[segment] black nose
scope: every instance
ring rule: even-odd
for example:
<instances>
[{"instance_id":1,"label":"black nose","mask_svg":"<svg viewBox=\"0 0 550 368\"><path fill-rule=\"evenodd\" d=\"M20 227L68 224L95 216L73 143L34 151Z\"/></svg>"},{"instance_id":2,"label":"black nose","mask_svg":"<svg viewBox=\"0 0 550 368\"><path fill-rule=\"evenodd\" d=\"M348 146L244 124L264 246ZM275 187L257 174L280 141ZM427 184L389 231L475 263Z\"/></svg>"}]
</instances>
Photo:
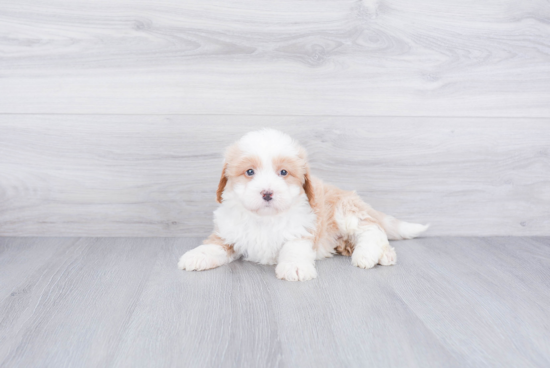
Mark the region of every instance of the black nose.
<instances>
[{"instance_id":1,"label":"black nose","mask_svg":"<svg viewBox=\"0 0 550 368\"><path fill-rule=\"evenodd\" d=\"M269 191L262 191L261 193L264 200L268 202L272 200L272 198L273 192Z\"/></svg>"}]
</instances>

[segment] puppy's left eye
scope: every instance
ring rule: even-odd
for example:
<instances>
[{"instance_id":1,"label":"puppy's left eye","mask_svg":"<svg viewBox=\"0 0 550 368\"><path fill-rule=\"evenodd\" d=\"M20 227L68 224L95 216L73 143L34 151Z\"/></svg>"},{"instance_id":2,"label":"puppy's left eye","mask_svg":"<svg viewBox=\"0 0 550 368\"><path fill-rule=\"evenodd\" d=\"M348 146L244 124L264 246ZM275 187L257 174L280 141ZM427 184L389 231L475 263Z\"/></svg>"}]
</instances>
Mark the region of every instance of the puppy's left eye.
<instances>
[{"instance_id":1,"label":"puppy's left eye","mask_svg":"<svg viewBox=\"0 0 550 368\"><path fill-rule=\"evenodd\" d=\"M283 176L285 176L289 173L287 171L283 169L283 170L280 171L280 175Z\"/></svg>"}]
</instances>

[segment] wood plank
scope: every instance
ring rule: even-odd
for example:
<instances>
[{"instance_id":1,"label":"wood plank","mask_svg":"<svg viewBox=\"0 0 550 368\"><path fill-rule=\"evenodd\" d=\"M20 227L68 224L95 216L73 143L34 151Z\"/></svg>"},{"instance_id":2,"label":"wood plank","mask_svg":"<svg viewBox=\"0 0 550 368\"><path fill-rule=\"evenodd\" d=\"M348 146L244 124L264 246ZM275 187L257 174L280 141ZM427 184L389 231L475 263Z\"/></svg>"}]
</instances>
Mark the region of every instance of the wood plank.
<instances>
[{"instance_id":1,"label":"wood plank","mask_svg":"<svg viewBox=\"0 0 550 368\"><path fill-rule=\"evenodd\" d=\"M23 280L25 280L31 275L56 259L65 257L70 248L73 247L76 241L74 238L36 238L26 237L24 238L0 238L0 300L23 293L27 293L30 291L19 287ZM15 303L13 307L20 308Z\"/></svg>"},{"instance_id":2,"label":"wood plank","mask_svg":"<svg viewBox=\"0 0 550 368\"><path fill-rule=\"evenodd\" d=\"M92 2L60 0L52 1L12 0L3 2L0 12L0 97L0 113L153 114L379 115L408 116L483 116L550 117L550 6L546 0L523 1L509 0L495 1L383 0L342 0L264 1L242 0L230 4L220 0L193 2L167 0L153 4L147 1L101 0Z\"/></svg>"},{"instance_id":3,"label":"wood plank","mask_svg":"<svg viewBox=\"0 0 550 368\"><path fill-rule=\"evenodd\" d=\"M399 281L393 279L391 284L401 298L419 317L427 328L466 366L518 366L541 367L550 365L550 350L547 343L550 338L550 322L547 311L550 299L547 293L550 263L548 239L544 248L525 238L448 238L444 237L398 242L398 253L401 258L402 275ZM543 257L531 257L531 253L542 253Z\"/></svg>"},{"instance_id":4,"label":"wood plank","mask_svg":"<svg viewBox=\"0 0 550 368\"><path fill-rule=\"evenodd\" d=\"M287 342L282 346L288 366L318 367L322 366L355 367L405 367L443 366L460 368L461 364L423 323L421 319L404 303L402 299L391 287L391 279L398 276L399 272L396 268L376 267L368 272L352 266L349 257L337 257L317 262L319 276L315 283L286 285L273 278L268 279L275 293L271 298L276 306L277 324L281 341Z\"/></svg>"},{"instance_id":5,"label":"wood plank","mask_svg":"<svg viewBox=\"0 0 550 368\"><path fill-rule=\"evenodd\" d=\"M101 366L100 362L110 357L120 344L119 335L125 328L158 254L158 247L150 246L151 241L157 244L163 239L154 240L125 238L121 239L90 239L77 240L71 248L64 247L61 240L58 245L49 240L42 242L41 246L49 247L56 255L40 268L33 271L24 261L19 263L19 267L27 270L29 274L22 279L16 292L0 301L0 313L2 320L0 331L0 365L4 367L11 366L44 366L59 367L82 366ZM29 249L26 256L31 259L39 255Z\"/></svg>"},{"instance_id":6,"label":"wood plank","mask_svg":"<svg viewBox=\"0 0 550 368\"><path fill-rule=\"evenodd\" d=\"M113 366L124 367L130 362L135 362L142 366L175 366L218 367L223 366L246 367L270 367L283 366L282 359L281 343L273 314L273 305L265 286L265 278L274 278L273 268L246 262L237 261L228 266L202 273L183 272L176 267L178 258L187 250L197 246L200 239L184 238L165 243L161 250L161 257L155 267L124 335Z\"/></svg>"},{"instance_id":7,"label":"wood plank","mask_svg":"<svg viewBox=\"0 0 550 368\"><path fill-rule=\"evenodd\" d=\"M328 182L349 190L356 190L377 209L406 220L433 224L427 235L549 235L550 230L550 127L548 119L400 118L330 117L188 116L88 116L30 115L16 116L0 115L0 236L206 236L211 230L212 212L216 207L214 195L218 182L224 148L247 131L269 126L288 132L308 148L313 173Z\"/></svg>"},{"instance_id":8,"label":"wood plank","mask_svg":"<svg viewBox=\"0 0 550 368\"><path fill-rule=\"evenodd\" d=\"M309 283L288 283L275 278L274 267L238 261L227 266L201 273L178 272L175 266L180 255L199 244L197 239L177 239L173 245L165 244L162 251L163 257L157 264L137 306L117 356L115 366L127 366L129 362L139 362L140 366L175 366L184 362L190 366L225 367L316 367L321 366L341 367L382 366L425 366L426 360L433 366L461 366L420 322L399 297L384 285L388 276L383 267L368 272L352 267L347 257L338 257L318 263L320 278Z\"/></svg>"},{"instance_id":9,"label":"wood plank","mask_svg":"<svg viewBox=\"0 0 550 368\"><path fill-rule=\"evenodd\" d=\"M182 272L176 266L179 255L199 244L200 238L83 238L24 238L0 238L0 264L18 264L7 271L0 268L0 284L22 270L29 271L17 287L25 292L0 299L0 366L5 367L27 366L84 367L170 367L174 366L229 367L355 367L374 366L397 367L429 367L500 366L543 367L550 365L550 318L546 310L550 301L547 291L550 278L550 238L501 237L469 238L440 237L393 242L398 254L398 265L364 270L351 266L349 257L336 257L317 262L319 277L310 282L292 283L276 280L273 267L238 260L229 265L205 272ZM44 258L45 253L52 255L38 267L32 258ZM13 256L14 246L26 257Z\"/></svg>"}]
</instances>

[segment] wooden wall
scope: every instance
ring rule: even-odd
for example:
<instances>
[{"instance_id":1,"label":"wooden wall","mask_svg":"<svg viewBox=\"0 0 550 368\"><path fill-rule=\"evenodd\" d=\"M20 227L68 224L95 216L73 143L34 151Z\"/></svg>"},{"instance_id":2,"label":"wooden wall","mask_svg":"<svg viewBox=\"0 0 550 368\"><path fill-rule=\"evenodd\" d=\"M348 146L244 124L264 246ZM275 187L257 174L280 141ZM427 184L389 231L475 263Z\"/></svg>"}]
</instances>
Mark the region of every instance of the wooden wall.
<instances>
[{"instance_id":1,"label":"wooden wall","mask_svg":"<svg viewBox=\"0 0 550 368\"><path fill-rule=\"evenodd\" d=\"M202 236L209 232L223 148L245 132L262 127L280 128L298 138L309 150L313 172L326 181L359 192L373 207L403 219L433 224L427 235L550 235L550 3L546 1L335 0L141 1L117 0L82 1L54 0L43 1L7 0L0 6L0 236Z\"/></svg>"}]
</instances>

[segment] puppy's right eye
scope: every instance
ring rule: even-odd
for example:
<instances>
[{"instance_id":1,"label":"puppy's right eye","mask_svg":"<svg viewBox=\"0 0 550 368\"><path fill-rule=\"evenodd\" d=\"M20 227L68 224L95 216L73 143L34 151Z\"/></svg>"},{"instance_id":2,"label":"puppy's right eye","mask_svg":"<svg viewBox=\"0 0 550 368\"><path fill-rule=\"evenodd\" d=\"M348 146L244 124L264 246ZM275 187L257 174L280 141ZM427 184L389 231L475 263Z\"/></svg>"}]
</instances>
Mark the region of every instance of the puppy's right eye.
<instances>
[{"instance_id":1,"label":"puppy's right eye","mask_svg":"<svg viewBox=\"0 0 550 368\"><path fill-rule=\"evenodd\" d=\"M246 171L246 175L249 176L253 176L254 174L254 170L250 169L249 169Z\"/></svg>"}]
</instances>

